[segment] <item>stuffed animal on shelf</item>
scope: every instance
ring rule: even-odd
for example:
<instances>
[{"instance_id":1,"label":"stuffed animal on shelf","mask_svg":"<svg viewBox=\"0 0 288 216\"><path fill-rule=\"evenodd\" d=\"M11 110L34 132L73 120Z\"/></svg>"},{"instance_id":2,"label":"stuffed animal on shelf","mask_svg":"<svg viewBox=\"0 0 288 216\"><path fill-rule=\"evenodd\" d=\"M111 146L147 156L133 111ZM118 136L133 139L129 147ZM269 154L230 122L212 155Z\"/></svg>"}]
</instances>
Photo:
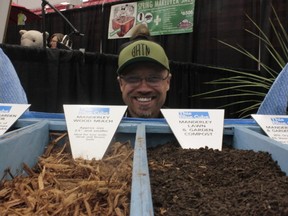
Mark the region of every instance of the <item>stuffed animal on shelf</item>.
<instances>
[{"instance_id":1,"label":"stuffed animal on shelf","mask_svg":"<svg viewBox=\"0 0 288 216\"><path fill-rule=\"evenodd\" d=\"M20 41L21 46L36 47L43 47L43 33L39 32L41 31L33 30L20 30L19 32L21 36L21 43ZM49 33L47 32L45 32L47 38L49 37Z\"/></svg>"}]
</instances>

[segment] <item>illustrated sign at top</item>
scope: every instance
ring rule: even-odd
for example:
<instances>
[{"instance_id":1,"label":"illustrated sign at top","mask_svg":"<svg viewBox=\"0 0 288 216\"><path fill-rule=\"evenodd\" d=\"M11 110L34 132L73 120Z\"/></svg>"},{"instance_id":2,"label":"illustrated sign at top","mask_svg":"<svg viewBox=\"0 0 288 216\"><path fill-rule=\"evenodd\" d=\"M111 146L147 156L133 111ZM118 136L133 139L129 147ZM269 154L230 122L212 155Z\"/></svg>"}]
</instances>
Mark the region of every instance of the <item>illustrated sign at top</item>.
<instances>
[{"instance_id":1,"label":"illustrated sign at top","mask_svg":"<svg viewBox=\"0 0 288 216\"><path fill-rule=\"evenodd\" d=\"M269 137L275 140L284 144L288 144L288 116L286 115L252 115L252 116L259 125Z\"/></svg>"},{"instance_id":2,"label":"illustrated sign at top","mask_svg":"<svg viewBox=\"0 0 288 216\"><path fill-rule=\"evenodd\" d=\"M189 33L193 31L194 8L195 4L195 0L144 0L142 1L120 4L115 5L111 7L109 24L108 35L108 39L112 39L125 38L131 37L131 30L136 24L141 23L146 23L152 36L159 35L178 34L185 33Z\"/></svg>"}]
</instances>

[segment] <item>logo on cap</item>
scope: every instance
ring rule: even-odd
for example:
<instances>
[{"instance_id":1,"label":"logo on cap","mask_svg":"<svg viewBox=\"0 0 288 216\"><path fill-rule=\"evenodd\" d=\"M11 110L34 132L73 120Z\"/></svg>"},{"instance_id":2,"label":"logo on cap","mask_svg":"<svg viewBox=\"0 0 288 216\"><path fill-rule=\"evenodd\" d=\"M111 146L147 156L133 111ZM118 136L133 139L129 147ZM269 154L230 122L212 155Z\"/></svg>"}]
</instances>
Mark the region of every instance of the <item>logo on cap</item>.
<instances>
[{"instance_id":1,"label":"logo on cap","mask_svg":"<svg viewBox=\"0 0 288 216\"><path fill-rule=\"evenodd\" d=\"M142 56L146 56L150 55L150 48L145 44L137 44L132 50L131 55L134 57Z\"/></svg>"}]
</instances>

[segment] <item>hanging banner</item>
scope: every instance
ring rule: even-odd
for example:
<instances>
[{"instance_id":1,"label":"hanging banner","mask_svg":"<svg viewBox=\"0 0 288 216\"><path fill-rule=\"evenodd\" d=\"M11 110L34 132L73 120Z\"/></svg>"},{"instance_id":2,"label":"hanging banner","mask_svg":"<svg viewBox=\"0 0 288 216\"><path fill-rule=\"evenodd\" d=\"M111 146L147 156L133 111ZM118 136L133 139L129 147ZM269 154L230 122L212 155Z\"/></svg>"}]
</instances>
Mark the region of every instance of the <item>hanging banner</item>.
<instances>
[{"instance_id":1,"label":"hanging banner","mask_svg":"<svg viewBox=\"0 0 288 216\"><path fill-rule=\"evenodd\" d=\"M185 33L189 33L193 31L193 24L194 14L195 0L145 0L141 1L128 3L118 4L111 7L109 23L108 35L108 39L128 38L131 37L131 30L136 24L141 23L145 23L148 27L152 36L161 35L178 34Z\"/></svg>"}]
</instances>

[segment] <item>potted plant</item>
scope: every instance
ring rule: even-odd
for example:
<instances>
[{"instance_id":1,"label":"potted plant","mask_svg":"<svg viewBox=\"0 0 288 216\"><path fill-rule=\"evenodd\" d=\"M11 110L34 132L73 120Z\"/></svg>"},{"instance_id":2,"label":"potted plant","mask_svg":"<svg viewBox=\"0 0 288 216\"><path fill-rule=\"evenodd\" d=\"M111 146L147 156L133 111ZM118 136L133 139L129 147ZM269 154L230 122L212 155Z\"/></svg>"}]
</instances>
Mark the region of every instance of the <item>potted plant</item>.
<instances>
[{"instance_id":1,"label":"potted plant","mask_svg":"<svg viewBox=\"0 0 288 216\"><path fill-rule=\"evenodd\" d=\"M205 83L209 85L220 86L220 88L215 89L205 92L196 94L190 97L200 97L203 99L210 99L233 98L232 102L223 105L217 108L226 108L232 106L238 106L241 108L237 112L238 118L245 118L256 112L275 79L279 73L284 67L288 61L288 35L274 7L271 5L272 10L275 17L276 23L270 17L269 20L272 30L272 34L274 34L277 41L278 46L275 46L271 39L251 17L246 14L248 18L256 28L257 32L252 31L248 29L243 29L253 37L257 39L262 46L269 54L275 62L275 66L270 66L263 61L262 62L261 56L254 55L248 50L239 45L233 45L221 40L216 40L220 43L244 55L254 61L258 64L258 70L259 74L251 73L244 70L213 66L208 67L218 70L225 71L231 74L231 76L210 81ZM260 71L265 72L265 77Z\"/></svg>"}]
</instances>

